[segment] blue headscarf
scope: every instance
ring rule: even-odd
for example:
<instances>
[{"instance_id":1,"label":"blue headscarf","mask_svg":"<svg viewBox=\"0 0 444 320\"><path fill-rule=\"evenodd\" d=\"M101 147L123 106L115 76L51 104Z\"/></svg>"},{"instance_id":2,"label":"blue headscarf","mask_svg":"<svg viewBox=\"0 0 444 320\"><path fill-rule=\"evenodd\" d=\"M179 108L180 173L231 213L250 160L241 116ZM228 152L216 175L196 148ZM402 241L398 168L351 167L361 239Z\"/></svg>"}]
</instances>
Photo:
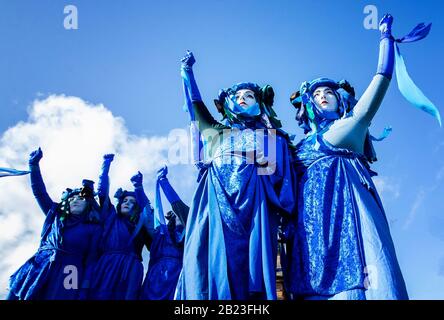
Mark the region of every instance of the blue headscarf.
<instances>
[{"instance_id":1,"label":"blue headscarf","mask_svg":"<svg viewBox=\"0 0 444 320\"><path fill-rule=\"evenodd\" d=\"M348 117L357 103L355 96L355 91L348 81L344 80L337 82L328 78L318 78L308 82L302 83L300 90L293 94L290 98L291 103L298 111L296 118L300 127L304 129L304 134L312 135L321 132L329 126L334 120ZM313 94L315 90L321 86L325 86L332 89L338 101L338 109L333 116L331 112L326 116L326 112L319 108L314 101ZM386 127L380 137L376 138L367 133L364 143L364 154L369 162L373 162L377 160L372 141L383 141L392 131L391 127Z\"/></svg>"},{"instance_id":2,"label":"blue headscarf","mask_svg":"<svg viewBox=\"0 0 444 320\"><path fill-rule=\"evenodd\" d=\"M320 131L325 128L328 124L337 119L346 117L349 112L353 109L357 102L354 89L347 80L342 80L338 82L328 78L318 78L308 82L303 82L299 91L292 95L290 99L292 104L299 110L298 112L297 119L300 127L304 128L304 133L312 134ZM325 86L332 89L338 101L338 109L335 113L325 111L318 107L314 101L313 94L315 90L321 86Z\"/></svg>"}]
</instances>

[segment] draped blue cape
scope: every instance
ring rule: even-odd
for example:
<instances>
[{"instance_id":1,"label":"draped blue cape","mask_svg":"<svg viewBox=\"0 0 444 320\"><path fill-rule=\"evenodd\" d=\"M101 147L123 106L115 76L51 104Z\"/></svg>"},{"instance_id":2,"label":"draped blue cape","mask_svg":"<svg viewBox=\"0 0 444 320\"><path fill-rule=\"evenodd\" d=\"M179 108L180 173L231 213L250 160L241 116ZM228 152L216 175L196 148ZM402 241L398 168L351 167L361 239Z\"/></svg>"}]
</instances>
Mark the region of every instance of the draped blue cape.
<instances>
[{"instance_id":1,"label":"draped blue cape","mask_svg":"<svg viewBox=\"0 0 444 320\"><path fill-rule=\"evenodd\" d=\"M212 300L247 299L276 299L276 281L275 276L276 262L278 213L291 213L294 207L295 195L294 175L287 141L278 134L276 141L276 170L270 175L259 174L259 163L248 161L248 151L259 151L250 134L245 134L240 129L240 136L233 139L224 139L217 151L220 156L215 156L202 177L194 194L186 227L183 266L176 291L176 299L208 299ZM235 152L244 150L244 153L233 156ZM228 162L229 157L232 161Z\"/></svg>"},{"instance_id":2,"label":"draped blue cape","mask_svg":"<svg viewBox=\"0 0 444 320\"><path fill-rule=\"evenodd\" d=\"M10 292L8 298L12 299L29 300L76 300L82 297L81 292L88 289L82 287L85 281L89 282L92 276L94 265L98 258L98 246L102 228L97 224L85 221L85 217L71 215L62 223L56 209L58 204L54 203L46 216L41 235L41 240L38 251L29 259L10 277L9 286ZM65 280L72 271L66 272L66 267L72 268L73 265L76 269L77 275L77 283L70 288L65 288Z\"/></svg>"}]
</instances>

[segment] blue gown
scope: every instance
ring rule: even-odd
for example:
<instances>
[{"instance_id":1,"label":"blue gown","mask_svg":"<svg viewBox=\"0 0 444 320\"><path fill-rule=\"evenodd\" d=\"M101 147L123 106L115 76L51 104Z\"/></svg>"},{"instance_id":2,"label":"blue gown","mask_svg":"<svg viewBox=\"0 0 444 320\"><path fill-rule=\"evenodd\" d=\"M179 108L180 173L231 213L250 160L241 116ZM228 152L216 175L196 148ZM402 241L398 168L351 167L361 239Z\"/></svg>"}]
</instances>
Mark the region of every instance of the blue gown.
<instances>
[{"instance_id":1,"label":"blue gown","mask_svg":"<svg viewBox=\"0 0 444 320\"><path fill-rule=\"evenodd\" d=\"M105 226L105 231L103 236L101 249L103 253L98 262L94 272L95 276L93 281L91 298L99 300L134 300L138 299L143 278L142 252L144 245L148 246L149 238L143 229L134 237L134 233L136 229L136 224L130 222L128 218L119 215L113 210L107 220Z\"/></svg>"},{"instance_id":2,"label":"blue gown","mask_svg":"<svg viewBox=\"0 0 444 320\"><path fill-rule=\"evenodd\" d=\"M101 248L102 254L98 262L94 272L95 276L92 285L91 299L98 300L137 300L139 296L143 278L142 250L145 245L149 247L151 240L145 229L137 226L141 221L141 214L136 222L131 222L129 218L125 216L117 214L116 210L110 201L107 190L109 189L108 179L102 175L100 178L99 189L99 195L103 200L104 210L107 214L105 222L104 230L101 241ZM136 198L140 207L143 207L147 200L142 188L136 188ZM141 198L145 200L142 204Z\"/></svg>"},{"instance_id":3,"label":"blue gown","mask_svg":"<svg viewBox=\"0 0 444 320\"><path fill-rule=\"evenodd\" d=\"M48 300L52 299L63 300L72 300L81 298L87 289L85 285L90 282L94 265L98 258L98 245L102 230L99 224L88 222L85 215L69 215L65 221L61 221L57 203L52 202L47 193L39 170L31 170L32 189L37 200L46 216L41 235L41 240L38 251L10 277L8 299L33 300ZM68 266L76 266L78 279L77 289L65 288L64 283L67 277L75 274L64 268Z\"/></svg>"},{"instance_id":4,"label":"blue gown","mask_svg":"<svg viewBox=\"0 0 444 320\"><path fill-rule=\"evenodd\" d=\"M166 225L161 224L155 229L153 239L150 250L150 259L148 269L142 288L141 300L173 300L176 287L182 267L183 252L184 228L178 226L173 230L170 231ZM184 216L188 214L189 208L182 201L178 201L172 204L173 211L177 214Z\"/></svg>"},{"instance_id":5,"label":"blue gown","mask_svg":"<svg viewBox=\"0 0 444 320\"><path fill-rule=\"evenodd\" d=\"M183 267L177 287L176 299L208 299L215 300L276 299L276 282L275 277L277 246L278 212L292 213L294 206L294 195L295 189L290 154L286 139L278 134L276 146L277 166L273 175L258 175L259 165L246 158L249 153L258 151L253 138L246 130L239 130L239 137L235 137L232 143L229 139L224 139L216 152L220 156L215 156L206 171L202 176L194 195L186 227ZM227 157L233 159L232 163L227 162Z\"/></svg>"},{"instance_id":6,"label":"blue gown","mask_svg":"<svg viewBox=\"0 0 444 320\"><path fill-rule=\"evenodd\" d=\"M290 265L291 291L296 297L303 297L311 299L407 299L408 295L398 262L385 213L371 176L375 174L370 169L366 158L361 154L332 146L319 134L301 141L296 147L296 163L298 174L298 208L292 257Z\"/></svg>"}]
</instances>

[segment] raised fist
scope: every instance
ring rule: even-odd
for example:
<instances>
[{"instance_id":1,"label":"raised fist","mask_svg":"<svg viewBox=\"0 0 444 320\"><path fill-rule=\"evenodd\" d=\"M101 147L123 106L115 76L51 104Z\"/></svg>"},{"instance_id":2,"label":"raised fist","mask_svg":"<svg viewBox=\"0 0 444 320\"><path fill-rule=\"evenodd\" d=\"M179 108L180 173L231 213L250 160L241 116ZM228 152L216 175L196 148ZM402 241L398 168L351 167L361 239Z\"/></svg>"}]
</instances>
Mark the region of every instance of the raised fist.
<instances>
[{"instance_id":1,"label":"raised fist","mask_svg":"<svg viewBox=\"0 0 444 320\"><path fill-rule=\"evenodd\" d=\"M43 153L40 147L38 149L32 152L29 156L29 165L38 165L39 163L39 162L43 156Z\"/></svg>"},{"instance_id":2,"label":"raised fist","mask_svg":"<svg viewBox=\"0 0 444 320\"><path fill-rule=\"evenodd\" d=\"M181 60L182 67L189 68L191 68L194 64L196 61L192 52L188 50L187 50L185 55Z\"/></svg>"},{"instance_id":3,"label":"raised fist","mask_svg":"<svg viewBox=\"0 0 444 320\"><path fill-rule=\"evenodd\" d=\"M168 173L168 169L166 165L164 167L159 170L158 170L157 174L157 178L158 180L163 179L165 179Z\"/></svg>"},{"instance_id":4,"label":"raised fist","mask_svg":"<svg viewBox=\"0 0 444 320\"><path fill-rule=\"evenodd\" d=\"M379 24L379 30L380 30L382 34L387 34L391 35L393 20L393 16L389 14L385 14L381 20Z\"/></svg>"},{"instance_id":5,"label":"raised fist","mask_svg":"<svg viewBox=\"0 0 444 320\"><path fill-rule=\"evenodd\" d=\"M105 154L103 157L103 159L104 161L109 163L113 161L114 157L114 154Z\"/></svg>"},{"instance_id":6,"label":"raised fist","mask_svg":"<svg viewBox=\"0 0 444 320\"><path fill-rule=\"evenodd\" d=\"M140 172L139 170L137 174L136 174L130 179L133 184L134 187L141 186L142 186L143 180L143 176Z\"/></svg>"}]
</instances>

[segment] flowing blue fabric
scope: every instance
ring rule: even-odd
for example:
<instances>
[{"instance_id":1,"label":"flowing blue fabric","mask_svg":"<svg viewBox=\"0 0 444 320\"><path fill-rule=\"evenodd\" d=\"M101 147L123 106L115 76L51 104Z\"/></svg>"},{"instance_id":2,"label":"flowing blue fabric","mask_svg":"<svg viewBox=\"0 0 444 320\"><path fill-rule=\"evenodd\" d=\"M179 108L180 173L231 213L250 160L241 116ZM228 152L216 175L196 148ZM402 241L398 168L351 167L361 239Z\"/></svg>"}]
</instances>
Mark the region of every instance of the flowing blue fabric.
<instances>
[{"instance_id":1,"label":"flowing blue fabric","mask_svg":"<svg viewBox=\"0 0 444 320\"><path fill-rule=\"evenodd\" d=\"M155 206L154 226L155 229L159 227L161 225L166 225L164 213L162 203L160 190L161 186L160 185L160 181L157 181L156 186Z\"/></svg>"},{"instance_id":2,"label":"flowing blue fabric","mask_svg":"<svg viewBox=\"0 0 444 320\"><path fill-rule=\"evenodd\" d=\"M137 219L117 213L116 207L112 205L108 195L109 186L108 171L108 166L103 166L99 181L99 192L104 213L105 224L103 232L101 236L101 248L102 254L98 262L94 271L95 276L92 283L90 298L94 300L137 300L139 297L143 279L142 251L144 246L149 248L151 240L147 232L142 226L142 214L133 216ZM117 195L120 201L127 195L135 195L138 204L142 209L144 204L149 207L148 199L139 193L143 193L143 189L140 186L135 193L126 191L118 190ZM138 202L142 199L142 203Z\"/></svg>"},{"instance_id":3,"label":"flowing blue fabric","mask_svg":"<svg viewBox=\"0 0 444 320\"><path fill-rule=\"evenodd\" d=\"M170 220L169 225L160 225L155 229L153 237L153 242L150 249L150 259L147 274L144 280L140 299L145 300L173 300L175 291L182 266L183 253L184 227L171 222ZM177 215L185 217L188 215L189 208L180 200L172 204L173 212Z\"/></svg>"},{"instance_id":4,"label":"flowing blue fabric","mask_svg":"<svg viewBox=\"0 0 444 320\"><path fill-rule=\"evenodd\" d=\"M194 112L192 107L191 90L192 90L190 80L190 70L187 70L183 68L181 68L181 74L183 82L183 88L185 99L185 103L183 107L184 111L188 112L190 116L190 121L195 121L195 117Z\"/></svg>"},{"instance_id":5,"label":"flowing blue fabric","mask_svg":"<svg viewBox=\"0 0 444 320\"><path fill-rule=\"evenodd\" d=\"M22 171L14 169L8 168L0 167L0 177L12 176L16 176L25 175L30 173L30 171Z\"/></svg>"},{"instance_id":6,"label":"flowing blue fabric","mask_svg":"<svg viewBox=\"0 0 444 320\"><path fill-rule=\"evenodd\" d=\"M131 222L126 216L118 215L113 206L109 208L101 240L101 248L102 254L98 262L94 272L95 276L93 280L90 298L94 300L137 300L139 296L143 278L142 251L144 246L149 246L150 240L144 231L137 228L138 222Z\"/></svg>"},{"instance_id":7,"label":"flowing blue fabric","mask_svg":"<svg viewBox=\"0 0 444 320\"><path fill-rule=\"evenodd\" d=\"M436 107L423 93L416 85L410 77L407 71L404 60L400 52L398 45L395 45L395 68L397 79L398 87L403 96L414 106L419 109L422 110L436 118L441 127L441 119L439 111ZM416 26L409 34L402 38L395 41L398 43L406 43L418 41L426 37L430 31L431 27L431 23L427 26L421 23Z\"/></svg>"},{"instance_id":8,"label":"flowing blue fabric","mask_svg":"<svg viewBox=\"0 0 444 320\"><path fill-rule=\"evenodd\" d=\"M344 149L334 147L324 140L322 135L316 135L314 139L305 139L296 146L296 165L298 173L298 214L295 222L296 232L293 240L290 267L290 289L295 297L314 298L338 298L338 294L357 291L362 295L349 295L355 298L370 299L408 299L404 281L398 264L385 213L371 176L375 174L370 169L366 159L363 155ZM377 274L371 286L367 285L370 271L376 270Z\"/></svg>"},{"instance_id":9,"label":"flowing blue fabric","mask_svg":"<svg viewBox=\"0 0 444 320\"><path fill-rule=\"evenodd\" d=\"M401 38L396 40L396 42L401 43L406 43L415 42L420 40L426 37L429 33L431 29L431 23L427 25L423 24L425 23L419 23L410 33L405 36Z\"/></svg>"},{"instance_id":10,"label":"flowing blue fabric","mask_svg":"<svg viewBox=\"0 0 444 320\"><path fill-rule=\"evenodd\" d=\"M150 251L150 259L147 274L142 286L141 300L173 300L176 287L182 266L183 243L178 243L173 239L171 237L166 225L161 225L155 230L154 239Z\"/></svg>"},{"instance_id":11,"label":"flowing blue fabric","mask_svg":"<svg viewBox=\"0 0 444 320\"><path fill-rule=\"evenodd\" d=\"M63 244L60 243L60 233L61 223L54 208L47 216L44 227L47 231L42 236L41 242L38 251L21 267L11 276L9 287L12 294L21 300L76 300L81 298L81 283L92 274L87 269L93 267L94 262L97 258L97 252L101 230L99 225L86 222L78 217L72 215L67 219L63 228ZM77 270L80 282L77 285L77 289L69 289L65 288L64 283L68 275L64 272L66 266L75 266Z\"/></svg>"},{"instance_id":12,"label":"flowing blue fabric","mask_svg":"<svg viewBox=\"0 0 444 320\"><path fill-rule=\"evenodd\" d=\"M197 99L197 100L201 100L199 92L195 83L193 74L191 69L181 68L181 74L183 82L183 88L185 99L185 103L183 109L189 113L190 119L190 134L192 150L192 160L195 165L197 165L202 162L205 158L206 147L205 142L200 133L195 122L195 117L192 102ZM193 81L189 78L193 76Z\"/></svg>"},{"instance_id":13,"label":"flowing blue fabric","mask_svg":"<svg viewBox=\"0 0 444 320\"><path fill-rule=\"evenodd\" d=\"M379 137L375 137L371 135L370 134L370 139L373 141L382 141L388 137L391 133L393 131L392 127L388 126L389 127L385 127L383 131Z\"/></svg>"},{"instance_id":14,"label":"flowing blue fabric","mask_svg":"<svg viewBox=\"0 0 444 320\"><path fill-rule=\"evenodd\" d=\"M38 251L9 278L9 299L30 300L74 300L83 298L91 279L93 270L98 258L98 247L102 229L99 224L87 222L86 215L69 215L67 219L62 222L58 208L59 204L52 201L49 197L40 174L40 170L36 170L37 166L32 170L31 179L33 192L42 209L46 216L41 233L41 239ZM66 266L76 266L78 277L78 282L75 289L66 288L64 284L68 275L64 272Z\"/></svg>"},{"instance_id":15,"label":"flowing blue fabric","mask_svg":"<svg viewBox=\"0 0 444 320\"><path fill-rule=\"evenodd\" d=\"M395 68L397 77L398 87L403 96L414 106L419 109L422 110L431 115L438 120L440 127L441 125L441 119L439 111L436 107L422 92L416 85L410 77L408 73L402 56L400 53L398 46L396 46L395 54L396 60Z\"/></svg>"},{"instance_id":16,"label":"flowing blue fabric","mask_svg":"<svg viewBox=\"0 0 444 320\"><path fill-rule=\"evenodd\" d=\"M276 299L276 284L275 273L276 269L278 213L292 214L295 198L294 174L290 161L290 155L286 139L278 135L276 139L276 164L275 171L268 175L258 173L259 165L247 157L252 152L261 152L260 147L256 144L252 130L231 130L234 136L224 139L216 151L216 155L203 175L194 194L186 229L183 265L176 292L176 299L228 300L263 299Z\"/></svg>"}]
</instances>

